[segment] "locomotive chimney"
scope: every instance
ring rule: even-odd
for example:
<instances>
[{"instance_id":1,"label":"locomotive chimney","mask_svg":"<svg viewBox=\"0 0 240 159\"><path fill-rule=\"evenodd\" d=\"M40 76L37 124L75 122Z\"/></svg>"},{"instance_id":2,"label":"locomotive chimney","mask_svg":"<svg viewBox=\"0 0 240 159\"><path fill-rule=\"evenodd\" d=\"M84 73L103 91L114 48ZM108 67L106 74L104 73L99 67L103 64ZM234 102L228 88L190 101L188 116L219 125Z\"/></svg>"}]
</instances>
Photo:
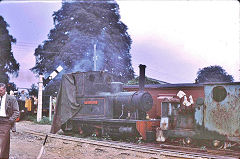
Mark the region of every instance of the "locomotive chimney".
<instances>
[{"instance_id":1,"label":"locomotive chimney","mask_svg":"<svg viewBox=\"0 0 240 159\"><path fill-rule=\"evenodd\" d=\"M139 67L140 71L139 80L139 91L144 91L145 79L145 71L146 65L144 65L140 64Z\"/></svg>"}]
</instances>

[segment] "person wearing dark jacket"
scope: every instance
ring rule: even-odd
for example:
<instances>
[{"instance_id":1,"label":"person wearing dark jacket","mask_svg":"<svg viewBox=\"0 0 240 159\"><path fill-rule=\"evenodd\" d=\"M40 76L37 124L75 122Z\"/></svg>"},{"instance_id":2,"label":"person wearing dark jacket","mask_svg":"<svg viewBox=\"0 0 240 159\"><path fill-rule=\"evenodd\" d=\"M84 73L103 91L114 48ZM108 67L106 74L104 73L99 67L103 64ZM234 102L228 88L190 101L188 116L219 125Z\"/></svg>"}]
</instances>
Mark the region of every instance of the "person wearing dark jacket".
<instances>
[{"instance_id":1,"label":"person wearing dark jacket","mask_svg":"<svg viewBox=\"0 0 240 159\"><path fill-rule=\"evenodd\" d=\"M10 142L10 130L14 123L16 119L19 115L19 107L17 101L15 97L7 94L6 91L6 86L4 83L0 83L0 158L2 159L9 158Z\"/></svg>"}]
</instances>

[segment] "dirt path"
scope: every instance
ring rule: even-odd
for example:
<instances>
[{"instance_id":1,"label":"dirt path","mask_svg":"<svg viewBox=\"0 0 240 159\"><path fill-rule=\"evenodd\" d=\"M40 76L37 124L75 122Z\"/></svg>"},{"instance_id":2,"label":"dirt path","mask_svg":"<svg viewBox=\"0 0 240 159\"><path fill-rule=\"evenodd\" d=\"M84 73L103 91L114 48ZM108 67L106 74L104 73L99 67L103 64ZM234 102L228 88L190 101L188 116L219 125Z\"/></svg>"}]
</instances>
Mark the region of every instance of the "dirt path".
<instances>
[{"instance_id":1,"label":"dirt path","mask_svg":"<svg viewBox=\"0 0 240 159\"><path fill-rule=\"evenodd\" d=\"M140 153L131 151L121 150L116 149L90 145L89 144L73 142L69 141L65 141L57 139L49 138L47 141L45 149L46 150L42 157L42 158L47 159L143 159L166 158L168 157L161 156L151 155L144 153ZM10 155L10 159L32 159L36 158L40 150L43 143L44 137L42 137L26 134L23 133L25 129L28 129L42 132L47 133L50 131L50 125L38 125L28 121L21 121L17 123L17 132L11 134L11 142Z\"/></svg>"}]
</instances>

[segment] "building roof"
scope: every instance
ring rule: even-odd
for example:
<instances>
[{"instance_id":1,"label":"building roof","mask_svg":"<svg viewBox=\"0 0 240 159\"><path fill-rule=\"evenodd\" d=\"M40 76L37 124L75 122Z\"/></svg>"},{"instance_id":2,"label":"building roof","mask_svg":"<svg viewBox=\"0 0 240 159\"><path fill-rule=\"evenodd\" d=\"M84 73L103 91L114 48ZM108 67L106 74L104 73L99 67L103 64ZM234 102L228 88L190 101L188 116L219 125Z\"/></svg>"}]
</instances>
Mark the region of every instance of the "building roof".
<instances>
[{"instance_id":1,"label":"building roof","mask_svg":"<svg viewBox=\"0 0 240 159\"><path fill-rule=\"evenodd\" d=\"M145 85L145 88L175 88L180 87L178 88L185 87L203 87L205 85L240 85L240 82L212 82L210 83L202 83L198 84L194 83L185 83L169 84L170 83L164 84L149 84ZM139 88L139 85L124 85L124 88Z\"/></svg>"},{"instance_id":2,"label":"building roof","mask_svg":"<svg viewBox=\"0 0 240 159\"><path fill-rule=\"evenodd\" d=\"M184 87L202 87L203 85L203 84L187 83L182 83L178 84L151 84L145 85L145 88L169 88ZM139 88L139 85L124 85L124 88Z\"/></svg>"}]
</instances>

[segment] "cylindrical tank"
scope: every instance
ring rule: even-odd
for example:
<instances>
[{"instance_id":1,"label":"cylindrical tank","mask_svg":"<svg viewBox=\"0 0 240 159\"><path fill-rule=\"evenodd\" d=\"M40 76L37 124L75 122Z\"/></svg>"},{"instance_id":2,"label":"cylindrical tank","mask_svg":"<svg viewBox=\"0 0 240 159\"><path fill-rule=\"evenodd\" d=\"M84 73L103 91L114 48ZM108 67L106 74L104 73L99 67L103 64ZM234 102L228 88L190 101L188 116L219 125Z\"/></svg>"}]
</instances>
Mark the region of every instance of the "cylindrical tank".
<instances>
[{"instance_id":1,"label":"cylindrical tank","mask_svg":"<svg viewBox=\"0 0 240 159\"><path fill-rule=\"evenodd\" d=\"M142 91L140 92L120 92L115 95L117 96L114 96L114 106L120 108L124 106L125 109L130 109L128 110L135 109L139 109L145 112L146 112L152 108L153 104L153 100L151 95L147 92Z\"/></svg>"},{"instance_id":2,"label":"cylindrical tank","mask_svg":"<svg viewBox=\"0 0 240 159\"><path fill-rule=\"evenodd\" d=\"M123 106L124 108L129 110L134 109L134 106L132 102L132 96L133 96L135 92L121 92L114 94L113 99L113 105L115 108L115 109L120 111L122 108Z\"/></svg>"},{"instance_id":3,"label":"cylindrical tank","mask_svg":"<svg viewBox=\"0 0 240 159\"><path fill-rule=\"evenodd\" d=\"M132 98L132 102L134 106L141 110L145 112L149 111L152 108L153 104L153 100L151 95L150 94L150 93L143 91L139 91L141 92L135 92Z\"/></svg>"}]
</instances>

